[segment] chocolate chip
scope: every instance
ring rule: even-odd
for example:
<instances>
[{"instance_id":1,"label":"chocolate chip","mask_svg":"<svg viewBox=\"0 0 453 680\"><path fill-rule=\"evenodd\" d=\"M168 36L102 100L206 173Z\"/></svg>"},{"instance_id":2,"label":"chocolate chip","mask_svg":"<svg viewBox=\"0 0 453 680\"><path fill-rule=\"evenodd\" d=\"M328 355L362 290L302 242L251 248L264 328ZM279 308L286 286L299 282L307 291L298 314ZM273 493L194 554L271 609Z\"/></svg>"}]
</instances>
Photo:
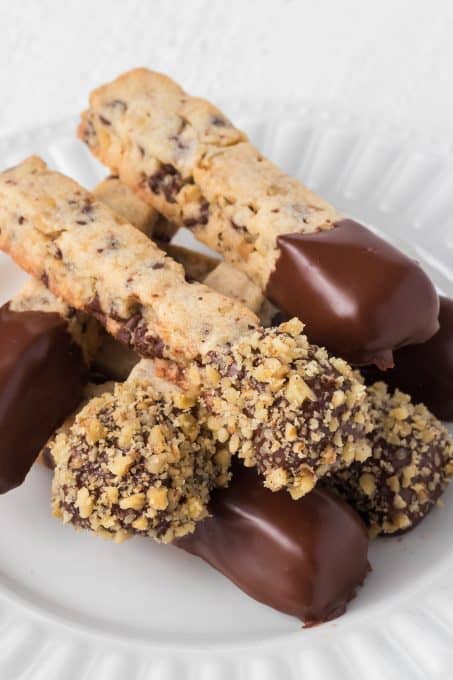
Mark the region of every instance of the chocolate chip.
<instances>
[{"instance_id":1,"label":"chocolate chip","mask_svg":"<svg viewBox=\"0 0 453 680\"><path fill-rule=\"evenodd\" d=\"M179 150L184 150L188 148L188 145L181 139L180 134L176 135L173 135L168 138L172 141L177 143L176 144L176 145Z\"/></svg>"},{"instance_id":2,"label":"chocolate chip","mask_svg":"<svg viewBox=\"0 0 453 680\"><path fill-rule=\"evenodd\" d=\"M148 186L151 191L157 195L164 194L166 200L170 203L176 203L175 196L180 191L184 184L184 182L179 172L171 164L162 164L159 170L148 178Z\"/></svg>"},{"instance_id":3,"label":"chocolate chip","mask_svg":"<svg viewBox=\"0 0 453 680\"><path fill-rule=\"evenodd\" d=\"M25 218L22 216L21 215L18 219L18 223L22 225L25 221Z\"/></svg>"},{"instance_id":4,"label":"chocolate chip","mask_svg":"<svg viewBox=\"0 0 453 680\"><path fill-rule=\"evenodd\" d=\"M131 339L131 344L139 355L152 358L163 358L163 354L165 347L164 343L160 337L156 336L147 335L147 325L144 323L138 323L133 333L133 337Z\"/></svg>"},{"instance_id":5,"label":"chocolate chip","mask_svg":"<svg viewBox=\"0 0 453 680\"><path fill-rule=\"evenodd\" d=\"M164 264L163 262L158 262L154 264L153 264L151 268L151 269L156 270L163 269L165 265Z\"/></svg>"},{"instance_id":6,"label":"chocolate chip","mask_svg":"<svg viewBox=\"0 0 453 680\"><path fill-rule=\"evenodd\" d=\"M228 125L227 121L219 116L215 116L211 118L211 123L213 126L220 127L224 127L228 126Z\"/></svg>"},{"instance_id":7,"label":"chocolate chip","mask_svg":"<svg viewBox=\"0 0 453 680\"><path fill-rule=\"evenodd\" d=\"M111 121L110 121L102 115L100 113L99 118L101 122L102 123L107 126L111 126Z\"/></svg>"},{"instance_id":8,"label":"chocolate chip","mask_svg":"<svg viewBox=\"0 0 453 680\"><path fill-rule=\"evenodd\" d=\"M97 138L97 134L91 119L85 121L83 132L83 138L85 142L89 145Z\"/></svg>"},{"instance_id":9,"label":"chocolate chip","mask_svg":"<svg viewBox=\"0 0 453 680\"><path fill-rule=\"evenodd\" d=\"M188 228L192 228L198 225L204 226L208 223L209 219L209 204L207 201L203 201L200 205L200 213L198 217L187 218L183 220L183 225Z\"/></svg>"},{"instance_id":10,"label":"chocolate chip","mask_svg":"<svg viewBox=\"0 0 453 680\"><path fill-rule=\"evenodd\" d=\"M117 109L124 113L127 109L128 108L126 102L123 101L123 100L115 99L107 103L107 106L111 108Z\"/></svg>"},{"instance_id":11,"label":"chocolate chip","mask_svg":"<svg viewBox=\"0 0 453 680\"><path fill-rule=\"evenodd\" d=\"M81 212L85 214L89 214L93 212L94 208L94 207L92 203L88 198L85 202L85 204L81 211Z\"/></svg>"},{"instance_id":12,"label":"chocolate chip","mask_svg":"<svg viewBox=\"0 0 453 680\"><path fill-rule=\"evenodd\" d=\"M46 272L44 272L41 276L41 280L43 284L47 287L48 287L49 280L48 276Z\"/></svg>"},{"instance_id":13,"label":"chocolate chip","mask_svg":"<svg viewBox=\"0 0 453 680\"><path fill-rule=\"evenodd\" d=\"M198 223L198 219L196 218L187 218L183 220L183 226L188 227L186 228L191 228L197 225Z\"/></svg>"}]
</instances>

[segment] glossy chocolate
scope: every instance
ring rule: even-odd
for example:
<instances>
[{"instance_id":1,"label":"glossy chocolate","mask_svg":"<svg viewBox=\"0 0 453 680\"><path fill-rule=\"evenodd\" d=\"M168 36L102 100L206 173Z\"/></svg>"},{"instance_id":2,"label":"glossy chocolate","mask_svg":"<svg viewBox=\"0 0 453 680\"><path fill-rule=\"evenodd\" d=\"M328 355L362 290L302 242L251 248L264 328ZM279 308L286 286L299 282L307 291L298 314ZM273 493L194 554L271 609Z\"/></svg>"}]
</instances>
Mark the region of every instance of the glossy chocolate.
<instances>
[{"instance_id":1,"label":"glossy chocolate","mask_svg":"<svg viewBox=\"0 0 453 680\"><path fill-rule=\"evenodd\" d=\"M281 253L268 284L266 293L270 300L288 315L299 317L306 325L306 332L312 342L326 347L329 351L357 365L375 364L382 368L393 366L392 351L403 346L427 341L438 329L438 297L432 284L419 265L357 222L345 218L330 230L307 234L290 234L279 236L278 243Z\"/></svg>"},{"instance_id":2,"label":"glossy chocolate","mask_svg":"<svg viewBox=\"0 0 453 680\"><path fill-rule=\"evenodd\" d=\"M308 626L338 617L344 612L348 601L354 596L356 588L362 584L368 570L367 554L368 542L364 525L352 508L325 490L317 488L298 501L293 501L286 491L273 493L265 488L255 471L235 464L233 478L229 488L215 491L209 508L212 516L198 523L194 533L178 540L177 545L187 551L200 557L220 571L253 598L287 614L296 616Z\"/></svg>"},{"instance_id":3,"label":"glossy chocolate","mask_svg":"<svg viewBox=\"0 0 453 680\"><path fill-rule=\"evenodd\" d=\"M395 367L384 372L371 367L364 372L367 382L371 384L377 380L384 380L391 388L398 388L402 391L408 393L416 403L424 403L431 412L439 419L453 422L453 299L440 297L439 323L440 327L437 333L429 340L422 344L407 346L394 353Z\"/></svg>"},{"instance_id":4,"label":"glossy chocolate","mask_svg":"<svg viewBox=\"0 0 453 680\"><path fill-rule=\"evenodd\" d=\"M87 376L87 371L80 348L73 341L67 330L65 321L56 314L40 312L14 312L6 305L0 308L0 493L4 493L21 484L42 448L54 431L79 403Z\"/></svg>"}]
</instances>

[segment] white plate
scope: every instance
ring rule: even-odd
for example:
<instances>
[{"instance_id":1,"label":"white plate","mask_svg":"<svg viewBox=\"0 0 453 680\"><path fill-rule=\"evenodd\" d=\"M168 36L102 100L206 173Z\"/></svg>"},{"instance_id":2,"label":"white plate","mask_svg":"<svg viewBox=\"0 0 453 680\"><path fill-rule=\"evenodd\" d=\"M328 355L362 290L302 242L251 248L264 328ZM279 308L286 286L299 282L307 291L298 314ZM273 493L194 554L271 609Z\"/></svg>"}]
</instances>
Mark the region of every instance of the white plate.
<instances>
[{"instance_id":1,"label":"white plate","mask_svg":"<svg viewBox=\"0 0 453 680\"><path fill-rule=\"evenodd\" d=\"M445 494L445 508L434 510L423 524L403 538L378 540L372 544L369 555L374 570L343 618L310 630L301 630L297 620L280 614L253 601L202 562L174 548L136 539L118 547L88 534L79 535L51 518L49 510L49 472L34 468L24 486L0 499L0 676L2 680L150 680L344 680L448 680L453 674L453 590L451 582L453 563L453 488ZM303 107L269 112L268 104L243 104L233 117L272 158L336 204L345 213L372 224L396 244L421 260L442 291L453 295L453 157L449 149L433 140L413 138L407 131L383 129L373 121L365 122ZM9 166L31 153L39 153L53 166L91 187L106 173L74 137L75 120L0 141L0 166ZM25 277L3 255L0 264L1 296L6 301Z\"/></svg>"}]
</instances>

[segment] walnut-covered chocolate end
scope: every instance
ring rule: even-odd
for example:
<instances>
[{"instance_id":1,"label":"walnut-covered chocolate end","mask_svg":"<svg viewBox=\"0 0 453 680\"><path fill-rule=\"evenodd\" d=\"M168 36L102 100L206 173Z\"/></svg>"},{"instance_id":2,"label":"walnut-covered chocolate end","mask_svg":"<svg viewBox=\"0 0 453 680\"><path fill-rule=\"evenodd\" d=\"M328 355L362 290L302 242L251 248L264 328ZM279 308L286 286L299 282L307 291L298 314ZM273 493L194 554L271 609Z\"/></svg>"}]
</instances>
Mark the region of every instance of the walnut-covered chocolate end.
<instances>
[{"instance_id":1,"label":"walnut-covered chocolate end","mask_svg":"<svg viewBox=\"0 0 453 680\"><path fill-rule=\"evenodd\" d=\"M369 438L373 455L362 464L353 464L349 469L338 472L332 480L333 485L359 512L367 522L372 536L406 531L418 524L436 503L453 475L453 441L447 430L422 404L414 405L409 396L397 390L392 395L384 383L380 382L370 387L368 391L372 414L377 426Z\"/></svg>"},{"instance_id":2,"label":"walnut-covered chocolate end","mask_svg":"<svg viewBox=\"0 0 453 680\"><path fill-rule=\"evenodd\" d=\"M78 415L71 429L58 435L50 448L56 464L53 485L53 514L80 529L88 529L119 542L135 534L146 535L167 543L193 530L196 522L206 516L210 489L228 482L229 452L216 448L210 433L198 422L192 400L184 394L176 392L172 395L159 395L150 388L133 382L117 385L114 394L105 394L89 402Z\"/></svg>"},{"instance_id":3,"label":"walnut-covered chocolate end","mask_svg":"<svg viewBox=\"0 0 453 680\"><path fill-rule=\"evenodd\" d=\"M307 494L314 486L317 480L328 472L366 459L370 452L366 437L371 428L365 388L356 378L351 368L342 360L330 357L324 349L311 345L302 333L303 325L294 319L278 327L253 331L239 342L221 352L210 353L204 366L205 380L211 387L204 392L204 400L210 415L207 422L220 442L228 442L229 451L243 459L246 466L255 466L265 479L265 485L273 491L286 487L295 499Z\"/></svg>"}]
</instances>

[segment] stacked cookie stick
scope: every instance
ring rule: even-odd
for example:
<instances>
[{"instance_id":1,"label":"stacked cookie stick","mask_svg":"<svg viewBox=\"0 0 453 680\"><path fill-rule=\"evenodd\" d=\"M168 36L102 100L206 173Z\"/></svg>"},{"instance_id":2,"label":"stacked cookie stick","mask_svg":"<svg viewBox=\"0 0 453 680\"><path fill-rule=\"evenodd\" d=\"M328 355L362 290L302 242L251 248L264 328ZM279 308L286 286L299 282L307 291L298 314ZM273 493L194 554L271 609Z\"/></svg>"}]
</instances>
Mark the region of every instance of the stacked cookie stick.
<instances>
[{"instance_id":1,"label":"stacked cookie stick","mask_svg":"<svg viewBox=\"0 0 453 680\"><path fill-rule=\"evenodd\" d=\"M32 158L0 176L0 245L22 266L73 307L93 313L116 338L146 357L162 357L176 362L179 380L200 393L200 401L208 415L208 424L220 441L227 442L232 453L238 453L248 465L257 465L271 489L287 487L295 498L313 489L316 479L332 469L364 458L370 453L365 437L371 427L364 390L345 361L330 358L326 351L309 344L298 321L294 320L275 329L263 329L254 315L241 305L200 284L187 284L182 269L147 238L121 219L73 181L49 170L41 160Z\"/></svg>"},{"instance_id":2,"label":"stacked cookie stick","mask_svg":"<svg viewBox=\"0 0 453 680\"><path fill-rule=\"evenodd\" d=\"M351 504L359 510L369 526L371 535L404 531L416 525L431 509L445 488L452 474L452 460L453 452L451 440L445 429L424 406L413 404L409 396L399 391L390 392L382 383L377 382L368 388L368 398L373 415L374 431L368 436L372 454L365 462L354 463L348 468L328 478L324 483L334 488L348 499ZM204 267L206 256L181 249L179 253L181 263L194 271L194 261L199 260L200 279L207 283L214 282L220 292L228 292L233 297L247 299L250 306L257 302L256 287L247 277L223 262L212 269ZM261 306L262 313L266 315L266 306Z\"/></svg>"},{"instance_id":3,"label":"stacked cookie stick","mask_svg":"<svg viewBox=\"0 0 453 680\"><path fill-rule=\"evenodd\" d=\"M414 408L407 397L398 393L393 397L385 391L383 386L376 386L369 390L376 425L370 440L372 444L372 457L364 464L356 464L341 474L336 475L330 483L343 492L364 514L374 533L390 532L410 527L425 515L443 489L449 476L448 466L451 455L448 438L445 432L423 407ZM39 284L26 287L12 305L14 309L29 309L58 310L67 317L67 309ZM230 291L235 285L238 294L243 293L246 280L237 274L233 277L229 268L220 263L217 268L216 282L220 287ZM199 261L198 272L203 272L204 255L179 250L180 257L194 270L194 262ZM118 367L111 363L106 369L110 373L118 372ZM398 457L396 466L391 465L397 451ZM123 214L127 214L127 204L123 203ZM77 335L74 322L73 333ZM126 535L124 531L117 535Z\"/></svg>"},{"instance_id":4,"label":"stacked cookie stick","mask_svg":"<svg viewBox=\"0 0 453 680\"><path fill-rule=\"evenodd\" d=\"M53 488L54 512L65 520L120 541L133 534L148 534L165 541L172 539L192 528L194 520L202 518L206 508L193 496L189 498L190 516L183 514L184 502L175 507L172 484L165 484L165 477L156 478L154 465L159 464L161 473L166 456L160 442L151 437L151 447L144 438L163 398L181 407L187 406L187 400L177 387L156 377L153 362L143 359L124 385L117 385L114 394L101 385L102 395L90 401L76 417L75 422L64 427L48 445L52 461L56 466ZM344 503L321 490L295 504L285 492L276 495L264 490L256 474L236 467L233 491L219 496L217 492L210 506L213 521L221 531L225 508L235 508L237 529L235 544L243 556L249 554L248 566L265 559L269 571L258 580L252 569L234 570L235 561L231 550L222 557L218 550L223 542L211 541L211 554L218 553L216 565L257 599L301 618L308 624L330 619L342 613L367 571L367 545L364 529L358 518ZM11 305L25 313L38 308L50 314L58 310L70 323L76 338L84 339L83 333L78 333L70 309L53 296L42 284L33 281L18 295ZM203 440L200 432L193 437L196 425L191 417L174 410L171 423L174 436L183 415L183 440L188 441L187 428L191 430L192 453L198 456L199 471L207 479L210 463L199 455ZM228 461L229 457L218 445L215 457L218 465ZM201 555L208 547L204 530L197 538ZM260 555L249 548L252 539L266 554ZM240 518L245 510L249 518L249 526L246 532ZM180 252L190 264L202 257ZM192 552L198 552L194 544L185 542L179 546ZM193 492L192 479L185 479L185 494ZM78 320L82 331L88 321L79 314ZM137 448L132 441L134 434L142 436ZM292 580L288 580L287 566L291 562ZM340 542L331 540L333 534L343 537ZM322 593L316 583L325 583ZM93 352L87 352L88 358L93 362ZM198 483L206 492L209 482L202 485ZM139 430L133 427L141 420ZM98 432L104 426L108 433ZM170 460L177 469L178 461Z\"/></svg>"},{"instance_id":5,"label":"stacked cookie stick","mask_svg":"<svg viewBox=\"0 0 453 680\"><path fill-rule=\"evenodd\" d=\"M366 543L357 517L321 488L309 493L317 481L341 491L366 519L373 534L405 530L416 524L431 508L451 477L452 442L440 424L423 406L414 406L407 395L389 393L382 384L366 389L360 376L346 363L308 341L296 319L267 329L258 318L271 318L264 294L310 323L311 335L358 363L391 364L393 350L406 342L427 339L436 330L437 296L420 268L357 225L341 218L336 211L262 157L225 118L206 103L188 97L170 80L139 70L96 92L80 130L92 148L116 172L92 194L33 158L0 176L0 244L41 283L34 283L11 306L25 314L45 303L65 319L65 325L87 364L103 366L115 377L125 378L133 364L143 356L126 381L87 401L75 418L51 439L48 448L54 465L53 504L55 514L71 524L119 539L139 533L165 541L177 539L180 546L203 557L258 599L312 622L339 614L366 572ZM340 563L328 534L334 527L338 535L349 535L352 560L318 603L309 598L317 578L327 578L327 563ZM185 225L231 260L229 264L198 256L168 243L176 227ZM295 555L318 553L323 545L323 575L297 556L292 563L293 580L280 588L281 567ZM250 557L247 568L224 547L229 518L244 516L249 518L246 532L236 520L229 541ZM386 315L402 310L398 324L376 325L375 307L385 303ZM236 462L230 470L231 455L256 468L266 486L278 494L265 490L257 475ZM352 257L363 265L351 282L344 279ZM85 330L95 317L97 338L90 346ZM294 295L281 272L291 272L299 287ZM363 296L358 281L365 270L372 273ZM376 277L386 273L386 294L376 290ZM424 313L415 318L413 297L424 302ZM267 555L269 573L251 567ZM331 302L341 300L354 311L349 316ZM269 553L250 553L252 541ZM311 265L314 260L322 262L315 274ZM100 325L114 338L107 342ZM158 239L161 250L147 237ZM119 342L127 349L118 355ZM232 265L244 268L240 276Z\"/></svg>"}]
</instances>

